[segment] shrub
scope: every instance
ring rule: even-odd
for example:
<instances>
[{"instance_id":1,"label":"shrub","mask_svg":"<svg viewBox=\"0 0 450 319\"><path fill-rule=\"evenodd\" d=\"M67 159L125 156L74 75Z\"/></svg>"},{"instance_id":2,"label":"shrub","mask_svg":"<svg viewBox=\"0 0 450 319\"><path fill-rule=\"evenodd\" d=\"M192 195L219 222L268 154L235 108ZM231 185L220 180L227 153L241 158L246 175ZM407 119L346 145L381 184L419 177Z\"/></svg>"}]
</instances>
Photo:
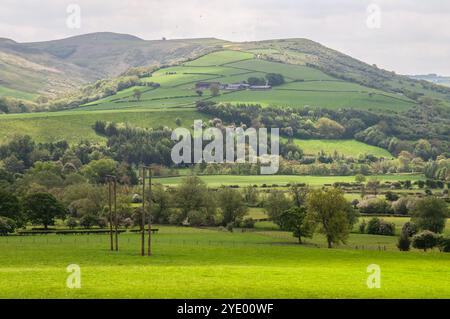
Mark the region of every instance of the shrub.
<instances>
[{"instance_id":1,"label":"shrub","mask_svg":"<svg viewBox=\"0 0 450 319\"><path fill-rule=\"evenodd\" d=\"M96 225L100 227L101 228L103 228L107 226L108 224L108 219L104 217L98 217L96 221Z\"/></svg>"},{"instance_id":2,"label":"shrub","mask_svg":"<svg viewBox=\"0 0 450 319\"><path fill-rule=\"evenodd\" d=\"M233 232L234 223L231 222L226 225L226 229L230 232Z\"/></svg>"},{"instance_id":3,"label":"shrub","mask_svg":"<svg viewBox=\"0 0 450 319\"><path fill-rule=\"evenodd\" d=\"M190 225L193 226L201 226L206 224L206 222L204 214L199 210L192 210L188 212L188 220Z\"/></svg>"},{"instance_id":4,"label":"shrub","mask_svg":"<svg viewBox=\"0 0 450 319\"><path fill-rule=\"evenodd\" d=\"M125 218L122 223L125 228L127 229L133 226L133 220L130 218Z\"/></svg>"},{"instance_id":5,"label":"shrub","mask_svg":"<svg viewBox=\"0 0 450 319\"><path fill-rule=\"evenodd\" d=\"M397 246L400 251L409 251L410 249L411 241L407 233L403 232L402 232L400 236L398 241Z\"/></svg>"},{"instance_id":6,"label":"shrub","mask_svg":"<svg viewBox=\"0 0 450 319\"><path fill-rule=\"evenodd\" d=\"M427 249L431 249L437 246L440 240L440 236L433 232L426 230L414 236L413 239L412 244L414 248L419 249L423 249L425 252Z\"/></svg>"},{"instance_id":7,"label":"shrub","mask_svg":"<svg viewBox=\"0 0 450 319\"><path fill-rule=\"evenodd\" d=\"M367 229L367 233L369 234L380 235L393 236L395 233L395 224L393 223L389 223L381 219L374 217L368 222Z\"/></svg>"},{"instance_id":8,"label":"shrub","mask_svg":"<svg viewBox=\"0 0 450 319\"><path fill-rule=\"evenodd\" d=\"M8 233L12 233L15 231L16 225L15 221L9 218L0 216L0 236L4 236L8 234Z\"/></svg>"},{"instance_id":9,"label":"shrub","mask_svg":"<svg viewBox=\"0 0 450 319\"><path fill-rule=\"evenodd\" d=\"M81 217L80 221L80 225L85 228L88 229L96 225L97 225L98 219L96 216L90 215L86 215L82 217Z\"/></svg>"},{"instance_id":10,"label":"shrub","mask_svg":"<svg viewBox=\"0 0 450 319\"><path fill-rule=\"evenodd\" d=\"M392 208L395 214L399 214L404 215L408 214L414 206L417 200L413 197L409 197L405 196L400 198L392 203Z\"/></svg>"},{"instance_id":11,"label":"shrub","mask_svg":"<svg viewBox=\"0 0 450 319\"><path fill-rule=\"evenodd\" d=\"M385 197L387 201L391 201L391 202L395 201L399 199L399 196L396 194L390 191L388 191L385 195Z\"/></svg>"},{"instance_id":12,"label":"shrub","mask_svg":"<svg viewBox=\"0 0 450 319\"><path fill-rule=\"evenodd\" d=\"M363 221L359 226L359 232L362 234L364 234L366 230L367 223L366 223L364 219Z\"/></svg>"},{"instance_id":13,"label":"shrub","mask_svg":"<svg viewBox=\"0 0 450 319\"><path fill-rule=\"evenodd\" d=\"M76 219L72 217L71 217L69 218L68 218L66 222L66 226L70 228L71 229L73 229L78 226L78 223Z\"/></svg>"},{"instance_id":14,"label":"shrub","mask_svg":"<svg viewBox=\"0 0 450 319\"><path fill-rule=\"evenodd\" d=\"M444 238L440 238L438 245L441 252L450 252L450 237L446 237Z\"/></svg>"},{"instance_id":15,"label":"shrub","mask_svg":"<svg viewBox=\"0 0 450 319\"><path fill-rule=\"evenodd\" d=\"M246 218L248 219L244 219L242 223L242 227L245 228L254 228L256 221L252 218Z\"/></svg>"},{"instance_id":16,"label":"shrub","mask_svg":"<svg viewBox=\"0 0 450 319\"><path fill-rule=\"evenodd\" d=\"M418 233L418 228L416 224L412 222L407 222L403 225L402 229L402 233L406 233L407 235L407 236L411 237Z\"/></svg>"},{"instance_id":17,"label":"shrub","mask_svg":"<svg viewBox=\"0 0 450 319\"><path fill-rule=\"evenodd\" d=\"M392 210L390 204L385 200L380 198L369 198L362 200L357 206L361 213L368 214L388 214L392 212Z\"/></svg>"}]
</instances>

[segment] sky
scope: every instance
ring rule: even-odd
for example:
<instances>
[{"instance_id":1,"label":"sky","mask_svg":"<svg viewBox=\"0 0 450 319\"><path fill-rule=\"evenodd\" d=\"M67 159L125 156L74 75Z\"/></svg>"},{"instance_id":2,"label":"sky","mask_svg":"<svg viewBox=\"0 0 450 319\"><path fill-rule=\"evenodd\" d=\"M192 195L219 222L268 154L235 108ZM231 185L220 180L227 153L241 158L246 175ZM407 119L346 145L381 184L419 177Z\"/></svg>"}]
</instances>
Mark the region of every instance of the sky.
<instances>
[{"instance_id":1,"label":"sky","mask_svg":"<svg viewBox=\"0 0 450 319\"><path fill-rule=\"evenodd\" d=\"M12 39L19 42L31 42L57 39L86 33L106 31L131 34L145 39L214 37L234 41L247 41L286 38L308 38L371 64L403 74L423 74L434 73L450 76L450 1L445 0L258 0L133 0L0 0L0 37Z\"/></svg>"}]
</instances>

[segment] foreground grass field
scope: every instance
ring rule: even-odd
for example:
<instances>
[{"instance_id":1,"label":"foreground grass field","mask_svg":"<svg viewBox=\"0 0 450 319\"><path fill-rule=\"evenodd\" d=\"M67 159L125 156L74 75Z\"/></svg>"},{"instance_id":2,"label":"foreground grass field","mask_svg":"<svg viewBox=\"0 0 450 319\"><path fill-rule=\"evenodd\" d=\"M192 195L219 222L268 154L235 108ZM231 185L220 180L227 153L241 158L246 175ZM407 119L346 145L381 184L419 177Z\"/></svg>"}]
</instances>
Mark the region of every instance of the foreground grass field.
<instances>
[{"instance_id":1,"label":"foreground grass field","mask_svg":"<svg viewBox=\"0 0 450 319\"><path fill-rule=\"evenodd\" d=\"M277 232L236 232L232 233L214 230L171 227L160 227L160 233L154 236L154 255L150 257L139 257L139 236L130 234L120 235L121 252L117 253L108 251L108 237L99 235L71 236L0 237L0 298L450 298L450 272L449 267L450 255L435 251L426 253L415 251L404 253L392 250L382 251L371 249L364 250L345 247L332 249L318 248L311 244L300 247L290 235ZM70 264L78 264L81 268L81 289L67 289L66 284L67 274L66 267ZM367 266L375 263L381 267L381 289L368 289L366 283L368 275ZM393 240L381 236L351 235L351 241L360 243Z\"/></svg>"},{"instance_id":2,"label":"foreground grass field","mask_svg":"<svg viewBox=\"0 0 450 319\"><path fill-rule=\"evenodd\" d=\"M205 176L198 176L211 187L217 187L223 185L236 185L240 186L253 185L260 185L264 184L269 185L277 184L281 186L290 183L304 183L313 186L320 186L326 184L332 184L336 182L355 182L355 176L308 176L286 175L263 175L253 176L231 175L207 175ZM414 181L423 178L423 176L418 174L398 174L396 175L378 175L367 177L370 178L375 178L381 182L390 181L403 181L407 180ZM155 181L164 185L178 185L184 177L181 177L155 178Z\"/></svg>"}]
</instances>

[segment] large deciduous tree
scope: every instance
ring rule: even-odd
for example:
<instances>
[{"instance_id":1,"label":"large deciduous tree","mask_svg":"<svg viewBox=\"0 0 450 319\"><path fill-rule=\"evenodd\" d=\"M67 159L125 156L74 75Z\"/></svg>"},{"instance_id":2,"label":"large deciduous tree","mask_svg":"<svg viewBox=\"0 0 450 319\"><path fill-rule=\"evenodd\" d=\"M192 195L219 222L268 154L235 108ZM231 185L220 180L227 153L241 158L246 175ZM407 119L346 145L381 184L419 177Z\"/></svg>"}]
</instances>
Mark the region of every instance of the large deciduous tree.
<instances>
[{"instance_id":1,"label":"large deciduous tree","mask_svg":"<svg viewBox=\"0 0 450 319\"><path fill-rule=\"evenodd\" d=\"M48 193L34 193L25 197L24 204L24 210L26 215L31 222L44 225L44 228L47 229L49 225L53 225L55 218L59 217L61 218L65 216L66 210L62 204L52 195Z\"/></svg>"},{"instance_id":2,"label":"large deciduous tree","mask_svg":"<svg viewBox=\"0 0 450 319\"><path fill-rule=\"evenodd\" d=\"M416 202L411 212L412 216L412 221L422 230L428 230L437 233L442 233L445 227L446 218L448 217L448 208L446 203L444 200L431 196L420 200Z\"/></svg>"},{"instance_id":3,"label":"large deciduous tree","mask_svg":"<svg viewBox=\"0 0 450 319\"><path fill-rule=\"evenodd\" d=\"M301 206L302 207L293 207L289 209L282 213L279 217L280 228L283 230L291 231L294 237L298 238L300 245L302 242L302 237L311 238L313 234L314 228L314 224L307 217L307 211L305 207Z\"/></svg>"},{"instance_id":4,"label":"large deciduous tree","mask_svg":"<svg viewBox=\"0 0 450 319\"><path fill-rule=\"evenodd\" d=\"M350 203L344 198L344 194L342 190L335 188L327 190L313 190L309 192L307 199L307 207L309 218L319 225L319 231L325 235L327 240L328 248L332 248L333 244L345 243L350 231L354 217L351 213L352 209Z\"/></svg>"}]
</instances>

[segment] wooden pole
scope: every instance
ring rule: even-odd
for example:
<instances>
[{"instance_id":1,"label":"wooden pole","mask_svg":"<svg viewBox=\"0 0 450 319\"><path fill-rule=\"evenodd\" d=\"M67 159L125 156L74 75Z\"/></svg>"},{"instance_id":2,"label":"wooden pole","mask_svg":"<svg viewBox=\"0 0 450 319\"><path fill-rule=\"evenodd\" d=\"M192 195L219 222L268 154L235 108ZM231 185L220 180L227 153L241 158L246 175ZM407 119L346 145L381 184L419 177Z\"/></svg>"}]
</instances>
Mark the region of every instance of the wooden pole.
<instances>
[{"instance_id":1,"label":"wooden pole","mask_svg":"<svg viewBox=\"0 0 450 319\"><path fill-rule=\"evenodd\" d=\"M150 256L151 256L151 226L152 218L151 214L152 210L152 169L150 168L148 168L149 172L149 205L148 224L148 250L147 255Z\"/></svg>"},{"instance_id":2,"label":"wooden pole","mask_svg":"<svg viewBox=\"0 0 450 319\"><path fill-rule=\"evenodd\" d=\"M145 185L146 173L146 169L143 165L142 170L142 205L141 234L141 255L145 257Z\"/></svg>"},{"instance_id":3,"label":"wooden pole","mask_svg":"<svg viewBox=\"0 0 450 319\"><path fill-rule=\"evenodd\" d=\"M115 225L115 250L118 251L118 223L117 204L117 197L116 199L117 191L117 179L118 178L114 177L113 181L114 189L113 187L114 197L114 207Z\"/></svg>"},{"instance_id":4,"label":"wooden pole","mask_svg":"<svg viewBox=\"0 0 450 319\"><path fill-rule=\"evenodd\" d=\"M108 187L109 193L108 191L109 209L109 215L110 233L110 250L112 251L114 250L113 235L113 228L112 223L113 225L112 214L112 199L111 181L109 177L108 178Z\"/></svg>"}]
</instances>

